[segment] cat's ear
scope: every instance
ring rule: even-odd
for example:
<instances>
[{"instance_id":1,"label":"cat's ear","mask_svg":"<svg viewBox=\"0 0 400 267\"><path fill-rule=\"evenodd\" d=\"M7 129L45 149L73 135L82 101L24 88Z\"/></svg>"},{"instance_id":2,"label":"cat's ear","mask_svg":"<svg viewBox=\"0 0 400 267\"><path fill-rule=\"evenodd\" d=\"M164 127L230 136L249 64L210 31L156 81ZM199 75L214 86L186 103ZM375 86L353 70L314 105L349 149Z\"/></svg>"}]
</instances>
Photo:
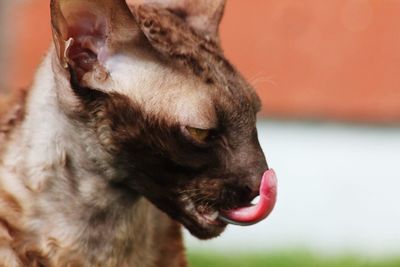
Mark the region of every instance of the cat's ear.
<instances>
[{"instance_id":1,"label":"cat's ear","mask_svg":"<svg viewBox=\"0 0 400 267\"><path fill-rule=\"evenodd\" d=\"M140 33L132 14L124 0L51 0L51 13L53 36L58 58L62 67L73 73L80 82L91 77L84 77L89 73L92 77L96 71L96 76L106 75L103 65L104 61L121 47L125 43L132 42Z\"/></svg>"},{"instance_id":2,"label":"cat's ear","mask_svg":"<svg viewBox=\"0 0 400 267\"><path fill-rule=\"evenodd\" d=\"M224 11L226 0L126 0L129 6L148 4L156 4L168 9L182 18L194 29L203 34L207 37L218 40L219 38L219 26L221 22Z\"/></svg>"}]
</instances>

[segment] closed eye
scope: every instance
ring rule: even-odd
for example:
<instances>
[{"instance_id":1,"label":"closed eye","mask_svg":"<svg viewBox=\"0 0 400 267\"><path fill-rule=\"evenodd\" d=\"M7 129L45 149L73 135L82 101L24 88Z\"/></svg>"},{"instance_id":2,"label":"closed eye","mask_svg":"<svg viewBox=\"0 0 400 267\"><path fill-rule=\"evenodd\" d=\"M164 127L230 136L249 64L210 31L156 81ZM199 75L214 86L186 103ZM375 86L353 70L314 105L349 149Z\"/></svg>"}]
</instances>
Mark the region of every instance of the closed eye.
<instances>
[{"instance_id":1,"label":"closed eye","mask_svg":"<svg viewBox=\"0 0 400 267\"><path fill-rule=\"evenodd\" d=\"M211 130L207 129L193 128L195 127L186 126L185 128L186 132L191 139L198 143L205 143L210 136L211 134Z\"/></svg>"}]
</instances>

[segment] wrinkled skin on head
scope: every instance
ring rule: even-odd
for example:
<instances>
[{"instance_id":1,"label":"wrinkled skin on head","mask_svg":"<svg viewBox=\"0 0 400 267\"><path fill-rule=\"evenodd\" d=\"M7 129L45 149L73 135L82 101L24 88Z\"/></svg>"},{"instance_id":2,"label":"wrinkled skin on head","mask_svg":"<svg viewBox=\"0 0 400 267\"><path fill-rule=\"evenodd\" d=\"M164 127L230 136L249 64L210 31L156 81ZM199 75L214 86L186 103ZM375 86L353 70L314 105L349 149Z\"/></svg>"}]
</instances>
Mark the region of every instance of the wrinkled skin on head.
<instances>
[{"instance_id":1,"label":"wrinkled skin on head","mask_svg":"<svg viewBox=\"0 0 400 267\"><path fill-rule=\"evenodd\" d=\"M204 12L213 12L201 18L210 23L212 31L207 31L190 14L202 15L189 5L172 5L177 1L165 1L162 6L154 1L150 4L145 1L128 1L130 10L123 1L88 1L85 5L79 0L72 0L79 6L62 6L53 1L53 32L61 66L65 67L65 76L70 80L74 109L69 109L69 105L62 103L68 115L90 130L107 159L107 163L114 171L112 176L108 177L111 185L133 195L144 196L160 209L185 226L193 235L204 239L218 236L224 229L226 224L216 219L216 212L246 206L257 195L263 174L268 168L265 158L258 141L256 126L256 114L260 108L260 101L253 90L224 57L218 39L217 30L223 11L224 1L220 1L212 10L206 8ZM153 94L129 87L120 89L128 83L119 81L112 60L113 56L128 52L158 65L168 73L172 73L167 79L178 80L175 86L157 87L158 82L151 83ZM189 128L199 128L207 131L207 136L201 142L192 136ZM189 92L186 85L187 79L200 86ZM79 15L88 13L95 22L82 21ZM99 20L96 16L104 13L106 18ZM187 101L186 97L193 94L197 96ZM179 73L179 79L172 77L173 73ZM196 114L206 114L200 120ZM118 14L119 19L112 20ZM165 99L173 100L166 103Z\"/></svg>"}]
</instances>

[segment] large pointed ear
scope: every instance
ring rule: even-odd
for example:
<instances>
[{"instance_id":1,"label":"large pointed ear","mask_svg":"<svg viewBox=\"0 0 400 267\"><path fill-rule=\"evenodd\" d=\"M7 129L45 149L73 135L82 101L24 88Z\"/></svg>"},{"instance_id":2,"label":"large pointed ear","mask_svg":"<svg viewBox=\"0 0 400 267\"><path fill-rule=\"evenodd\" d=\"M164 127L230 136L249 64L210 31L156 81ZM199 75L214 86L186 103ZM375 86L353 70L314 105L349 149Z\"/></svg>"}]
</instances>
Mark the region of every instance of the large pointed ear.
<instances>
[{"instance_id":1,"label":"large pointed ear","mask_svg":"<svg viewBox=\"0 0 400 267\"><path fill-rule=\"evenodd\" d=\"M224 11L226 0L125 0L131 6L147 4L156 4L168 9L186 21L192 28L205 35L206 37L218 40L219 38L219 27Z\"/></svg>"},{"instance_id":2,"label":"large pointed ear","mask_svg":"<svg viewBox=\"0 0 400 267\"><path fill-rule=\"evenodd\" d=\"M101 64L124 43L131 42L139 35L139 30L133 16L124 0L51 0L51 13L53 37L59 61L63 68L69 69L79 81L86 79L85 75L97 72L97 76L105 74Z\"/></svg>"}]
</instances>

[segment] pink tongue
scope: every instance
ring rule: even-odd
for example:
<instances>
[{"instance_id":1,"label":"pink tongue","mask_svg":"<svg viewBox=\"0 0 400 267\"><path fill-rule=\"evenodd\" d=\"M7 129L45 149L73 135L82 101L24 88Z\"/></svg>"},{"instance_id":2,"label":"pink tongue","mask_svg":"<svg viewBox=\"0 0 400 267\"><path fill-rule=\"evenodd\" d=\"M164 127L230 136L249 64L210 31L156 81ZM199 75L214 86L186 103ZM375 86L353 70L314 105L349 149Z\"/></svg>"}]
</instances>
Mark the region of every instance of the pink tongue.
<instances>
[{"instance_id":1,"label":"pink tongue","mask_svg":"<svg viewBox=\"0 0 400 267\"><path fill-rule=\"evenodd\" d=\"M275 171L271 169L264 173L261 184L260 189L260 200L257 204L252 206L235 209L228 211L224 211L219 217L219 219L225 222L229 223L243 226L256 224L266 218L270 214L274 207L276 202L277 192L277 181Z\"/></svg>"}]
</instances>

